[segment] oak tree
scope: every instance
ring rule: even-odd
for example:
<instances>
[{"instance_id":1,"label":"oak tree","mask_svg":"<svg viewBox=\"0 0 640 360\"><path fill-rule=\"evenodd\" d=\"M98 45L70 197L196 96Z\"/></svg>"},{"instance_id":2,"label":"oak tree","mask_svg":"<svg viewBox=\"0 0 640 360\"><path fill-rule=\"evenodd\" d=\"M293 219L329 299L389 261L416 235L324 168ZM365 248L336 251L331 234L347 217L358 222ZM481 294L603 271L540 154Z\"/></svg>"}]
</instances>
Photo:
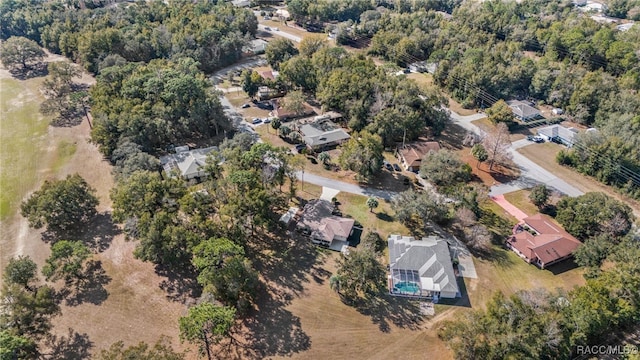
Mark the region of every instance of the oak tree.
<instances>
[{"instance_id":1,"label":"oak tree","mask_svg":"<svg viewBox=\"0 0 640 360\"><path fill-rule=\"evenodd\" d=\"M56 233L80 229L93 218L97 211L96 207L99 202L95 194L95 190L78 174L68 175L64 180L45 181L43 185L26 200L21 205L22 215L27 218L31 227L38 229L46 224L47 230Z\"/></svg>"}]
</instances>

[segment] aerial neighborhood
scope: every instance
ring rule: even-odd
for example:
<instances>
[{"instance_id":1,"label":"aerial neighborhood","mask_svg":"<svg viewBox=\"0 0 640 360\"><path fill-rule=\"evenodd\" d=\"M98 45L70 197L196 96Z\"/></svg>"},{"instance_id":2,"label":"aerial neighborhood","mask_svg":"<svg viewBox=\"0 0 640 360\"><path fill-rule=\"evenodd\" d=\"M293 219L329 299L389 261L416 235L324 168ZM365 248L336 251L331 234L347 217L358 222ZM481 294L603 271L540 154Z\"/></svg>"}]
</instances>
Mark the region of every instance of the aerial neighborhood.
<instances>
[{"instance_id":1,"label":"aerial neighborhood","mask_svg":"<svg viewBox=\"0 0 640 360\"><path fill-rule=\"evenodd\" d=\"M367 0L133 1L0 0L0 279L0 359L501 359L640 359L640 27L640 0L449 0L372 2Z\"/></svg>"}]
</instances>

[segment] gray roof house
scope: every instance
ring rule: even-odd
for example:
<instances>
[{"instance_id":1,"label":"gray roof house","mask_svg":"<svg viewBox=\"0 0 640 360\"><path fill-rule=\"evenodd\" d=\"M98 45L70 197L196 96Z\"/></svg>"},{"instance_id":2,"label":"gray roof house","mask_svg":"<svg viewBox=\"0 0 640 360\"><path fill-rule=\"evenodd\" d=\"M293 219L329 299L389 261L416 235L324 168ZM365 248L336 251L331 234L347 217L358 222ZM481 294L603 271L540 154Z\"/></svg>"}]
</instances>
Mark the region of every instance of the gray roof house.
<instances>
[{"instance_id":1,"label":"gray roof house","mask_svg":"<svg viewBox=\"0 0 640 360\"><path fill-rule=\"evenodd\" d=\"M398 235L390 235L388 240L390 271L389 280L389 286L390 294L396 296L404 296L420 298L431 298L435 303L440 298L455 298L460 296L459 290L451 259L451 255L448 244L445 240L432 236L417 240L415 238Z\"/></svg>"},{"instance_id":2,"label":"gray roof house","mask_svg":"<svg viewBox=\"0 0 640 360\"><path fill-rule=\"evenodd\" d=\"M538 129L537 134L543 137L550 141L558 140L568 147L572 147L575 141L576 136L578 132L575 128L567 128L563 126L555 124L557 125L553 125Z\"/></svg>"},{"instance_id":3,"label":"gray roof house","mask_svg":"<svg viewBox=\"0 0 640 360\"><path fill-rule=\"evenodd\" d=\"M195 178L201 178L206 176L206 173L203 168L206 162L207 155L214 150L218 150L217 146L199 149L189 150L188 146L175 147L175 154L172 154L160 157L160 161L166 174L171 177L175 176L176 174L187 180Z\"/></svg>"},{"instance_id":4,"label":"gray roof house","mask_svg":"<svg viewBox=\"0 0 640 360\"><path fill-rule=\"evenodd\" d=\"M522 121L527 121L536 119L542 116L541 115L540 111L529 104L525 102L518 100L510 100L506 102L512 110L515 117Z\"/></svg>"},{"instance_id":5,"label":"gray roof house","mask_svg":"<svg viewBox=\"0 0 640 360\"><path fill-rule=\"evenodd\" d=\"M340 144L349 139L350 139L350 135L345 131L334 123L327 119L322 119L318 121L313 120L310 122L298 124L298 129L305 143L313 149L315 150L332 147Z\"/></svg>"}]
</instances>

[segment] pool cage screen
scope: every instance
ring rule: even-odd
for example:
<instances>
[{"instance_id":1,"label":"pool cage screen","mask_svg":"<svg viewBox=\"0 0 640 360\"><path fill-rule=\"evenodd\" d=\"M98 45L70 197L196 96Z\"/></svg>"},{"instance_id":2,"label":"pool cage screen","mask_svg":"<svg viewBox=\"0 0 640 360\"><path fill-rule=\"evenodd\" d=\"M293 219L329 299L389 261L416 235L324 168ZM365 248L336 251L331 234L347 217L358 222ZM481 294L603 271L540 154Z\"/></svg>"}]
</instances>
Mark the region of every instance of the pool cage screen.
<instances>
[{"instance_id":1,"label":"pool cage screen","mask_svg":"<svg viewBox=\"0 0 640 360\"><path fill-rule=\"evenodd\" d=\"M392 269L392 284L395 288L399 284L405 284L409 283L416 286L416 287L420 287L420 277L417 271L413 270L397 269Z\"/></svg>"}]
</instances>

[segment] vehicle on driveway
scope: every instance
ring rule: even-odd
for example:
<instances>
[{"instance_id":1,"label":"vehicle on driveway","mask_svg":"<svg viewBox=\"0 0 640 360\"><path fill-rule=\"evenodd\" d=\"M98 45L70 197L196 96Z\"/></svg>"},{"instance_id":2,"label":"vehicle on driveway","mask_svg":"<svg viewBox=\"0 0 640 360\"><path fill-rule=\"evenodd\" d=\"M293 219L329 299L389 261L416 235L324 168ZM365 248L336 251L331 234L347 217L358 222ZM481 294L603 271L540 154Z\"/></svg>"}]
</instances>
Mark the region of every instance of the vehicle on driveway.
<instances>
[{"instance_id":1,"label":"vehicle on driveway","mask_svg":"<svg viewBox=\"0 0 640 360\"><path fill-rule=\"evenodd\" d=\"M271 31L271 29L272 28L268 27L263 28L267 31Z\"/></svg>"},{"instance_id":2,"label":"vehicle on driveway","mask_svg":"<svg viewBox=\"0 0 640 360\"><path fill-rule=\"evenodd\" d=\"M270 123L271 123L271 119L267 118L266 117L263 121L263 123L267 124Z\"/></svg>"},{"instance_id":3,"label":"vehicle on driveway","mask_svg":"<svg viewBox=\"0 0 640 360\"><path fill-rule=\"evenodd\" d=\"M262 121L262 119L256 118L255 117L252 121L252 124L257 125L255 124L260 124Z\"/></svg>"},{"instance_id":4,"label":"vehicle on driveway","mask_svg":"<svg viewBox=\"0 0 640 360\"><path fill-rule=\"evenodd\" d=\"M248 103L246 103L242 105L241 108L245 109L243 108L249 108L250 106L250 104Z\"/></svg>"},{"instance_id":5,"label":"vehicle on driveway","mask_svg":"<svg viewBox=\"0 0 640 360\"><path fill-rule=\"evenodd\" d=\"M307 145L305 144L297 144L299 145L295 145L295 148L296 152L300 153L301 151L307 147Z\"/></svg>"},{"instance_id":6,"label":"vehicle on driveway","mask_svg":"<svg viewBox=\"0 0 640 360\"><path fill-rule=\"evenodd\" d=\"M537 143L541 143L545 142L544 138L540 136L535 136L529 135L528 137L527 135L527 140L530 141Z\"/></svg>"},{"instance_id":7,"label":"vehicle on driveway","mask_svg":"<svg viewBox=\"0 0 640 360\"><path fill-rule=\"evenodd\" d=\"M396 162L394 165L393 163L393 167L395 171L400 172L402 171L400 167Z\"/></svg>"},{"instance_id":8,"label":"vehicle on driveway","mask_svg":"<svg viewBox=\"0 0 640 360\"><path fill-rule=\"evenodd\" d=\"M392 172L394 171L393 166L389 163L388 162L384 164L384 166L387 170Z\"/></svg>"}]
</instances>

